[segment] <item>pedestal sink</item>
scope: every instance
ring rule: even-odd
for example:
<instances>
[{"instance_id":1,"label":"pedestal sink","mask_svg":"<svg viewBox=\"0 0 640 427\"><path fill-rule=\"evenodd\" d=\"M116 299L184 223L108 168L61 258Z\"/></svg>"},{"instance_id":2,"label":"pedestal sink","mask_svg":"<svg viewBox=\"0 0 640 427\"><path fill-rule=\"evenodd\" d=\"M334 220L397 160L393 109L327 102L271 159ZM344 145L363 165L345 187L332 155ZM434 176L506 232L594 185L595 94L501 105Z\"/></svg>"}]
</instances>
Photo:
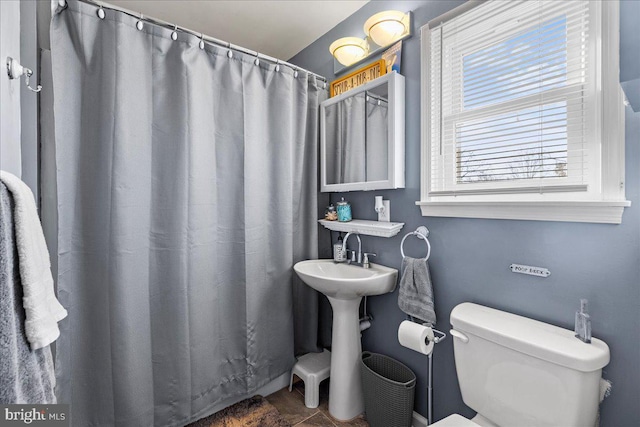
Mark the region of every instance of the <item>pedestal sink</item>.
<instances>
[{"instance_id":1,"label":"pedestal sink","mask_svg":"<svg viewBox=\"0 0 640 427\"><path fill-rule=\"evenodd\" d=\"M395 288L398 274L397 270L380 265L371 263L370 268L366 269L358 265L352 265L325 259L302 261L295 264L294 269L298 275L306 284L327 296L333 309L332 351L331 360L331 375L329 395L329 413L338 420L349 420L356 417L364 411L360 366L361 345L359 323L359 306L362 297L392 292Z\"/></svg>"}]
</instances>

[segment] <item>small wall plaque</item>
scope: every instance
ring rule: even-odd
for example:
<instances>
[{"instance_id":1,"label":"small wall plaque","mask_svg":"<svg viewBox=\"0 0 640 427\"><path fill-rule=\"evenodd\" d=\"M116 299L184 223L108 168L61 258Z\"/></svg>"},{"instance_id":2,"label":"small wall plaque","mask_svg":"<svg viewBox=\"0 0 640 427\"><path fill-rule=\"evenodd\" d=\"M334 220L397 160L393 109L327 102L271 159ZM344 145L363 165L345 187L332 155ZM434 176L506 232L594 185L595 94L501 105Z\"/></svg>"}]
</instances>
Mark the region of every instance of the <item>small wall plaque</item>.
<instances>
[{"instance_id":1,"label":"small wall plaque","mask_svg":"<svg viewBox=\"0 0 640 427\"><path fill-rule=\"evenodd\" d=\"M510 264L510 268L512 272L517 273L530 275L542 277L547 277L551 274L549 270L545 268L539 267L531 266L516 264Z\"/></svg>"}]
</instances>

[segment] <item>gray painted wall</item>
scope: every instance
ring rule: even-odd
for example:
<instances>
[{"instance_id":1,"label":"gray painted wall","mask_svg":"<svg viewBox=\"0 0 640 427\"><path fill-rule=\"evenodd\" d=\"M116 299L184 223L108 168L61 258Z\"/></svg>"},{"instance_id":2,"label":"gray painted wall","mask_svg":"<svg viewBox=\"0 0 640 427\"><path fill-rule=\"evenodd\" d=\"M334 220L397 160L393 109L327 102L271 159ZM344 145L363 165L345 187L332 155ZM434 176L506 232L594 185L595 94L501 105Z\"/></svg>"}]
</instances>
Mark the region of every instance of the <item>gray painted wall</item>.
<instances>
[{"instance_id":1,"label":"gray painted wall","mask_svg":"<svg viewBox=\"0 0 640 427\"><path fill-rule=\"evenodd\" d=\"M37 95L27 89L23 78L9 81L3 68L0 81L1 118L0 135L0 168L8 171L20 177L28 184L37 200L38 196L38 135ZM33 70L34 74L31 80L32 88L36 85L38 74L36 39L36 2L12 0L0 2L1 35L0 40L0 63L5 67L6 56L10 56L17 60L24 66Z\"/></svg>"},{"instance_id":2,"label":"gray painted wall","mask_svg":"<svg viewBox=\"0 0 640 427\"><path fill-rule=\"evenodd\" d=\"M4 68L0 73L0 169L7 171L19 177L22 175L20 140L20 107L21 81L8 79L6 72L6 57L9 56L20 61L21 56L20 47L20 2L16 0L0 2L0 66Z\"/></svg>"},{"instance_id":3,"label":"gray painted wall","mask_svg":"<svg viewBox=\"0 0 640 427\"><path fill-rule=\"evenodd\" d=\"M640 268L640 115L628 108L626 118L627 197L633 205L625 211L621 225L422 217L414 202L420 198L420 40L418 30L423 24L462 3L457 1L400 2L375 0L365 6L293 58L292 62L334 80L333 61L328 50L330 43L339 37L363 34L362 26L367 17L383 9L414 10L415 35L403 44L402 73L406 78L406 189L396 190L331 194L333 202L342 196L351 201L354 217L364 219L376 219L373 207L375 193L391 200L392 220L406 222L403 232L393 238L363 237L363 248L378 255L376 262L398 268L401 262L399 246L403 234L425 224L431 231L432 256L430 262L434 285L439 329L449 331L449 313L458 302L471 301L572 329L574 313L581 298L589 298L593 324L593 335L607 342L611 350L611 361L602 375L613 382L613 392L602 405L602 426L620 427L640 425ZM397 326L405 317L397 307L397 291L391 295L369 298L369 308L375 318L372 328L363 333L363 349L390 355L409 365L418 375L416 410L426 416L426 357L400 346L397 341ZM434 409L436 421L455 412L470 416L474 413L463 404L456 378L451 337L436 348L434 359ZM547 267L553 272L549 278L543 279L514 274L507 268L512 262ZM416 240L406 251L418 256L423 250ZM321 241L321 255L330 256L328 241ZM639 49L638 45L626 46L627 33L622 35L624 49ZM327 195L321 194L321 203L326 204Z\"/></svg>"},{"instance_id":4,"label":"gray painted wall","mask_svg":"<svg viewBox=\"0 0 640 427\"><path fill-rule=\"evenodd\" d=\"M621 32L624 36L621 40L621 53L620 57L621 67L620 77L624 91L630 102L632 107L635 112L640 112L640 55L637 54L640 44L640 31L637 30L638 20L640 16L640 1L634 0L626 0L622 3L621 22Z\"/></svg>"}]
</instances>

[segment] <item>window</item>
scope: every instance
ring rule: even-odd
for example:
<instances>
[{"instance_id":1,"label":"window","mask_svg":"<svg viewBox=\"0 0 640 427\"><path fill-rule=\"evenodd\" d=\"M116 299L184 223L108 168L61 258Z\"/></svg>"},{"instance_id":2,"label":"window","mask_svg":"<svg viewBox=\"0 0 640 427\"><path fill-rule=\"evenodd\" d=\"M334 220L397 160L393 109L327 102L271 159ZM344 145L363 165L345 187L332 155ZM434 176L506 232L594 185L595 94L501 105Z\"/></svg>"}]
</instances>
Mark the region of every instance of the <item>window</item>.
<instances>
[{"instance_id":1,"label":"window","mask_svg":"<svg viewBox=\"0 0 640 427\"><path fill-rule=\"evenodd\" d=\"M624 111L622 94L618 79L618 1L495 1L470 2L422 28L423 144L421 207L423 215L620 223L624 207L629 205L624 196Z\"/></svg>"}]
</instances>

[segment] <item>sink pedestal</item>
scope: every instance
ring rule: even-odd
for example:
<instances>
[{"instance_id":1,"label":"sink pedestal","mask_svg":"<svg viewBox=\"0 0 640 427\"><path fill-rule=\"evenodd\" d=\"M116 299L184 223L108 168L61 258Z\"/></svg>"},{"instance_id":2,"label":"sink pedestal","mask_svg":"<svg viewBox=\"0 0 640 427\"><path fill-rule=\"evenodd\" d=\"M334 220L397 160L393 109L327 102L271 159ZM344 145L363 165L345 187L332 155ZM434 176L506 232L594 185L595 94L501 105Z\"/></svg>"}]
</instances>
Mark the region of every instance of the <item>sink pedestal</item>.
<instances>
[{"instance_id":1,"label":"sink pedestal","mask_svg":"<svg viewBox=\"0 0 640 427\"><path fill-rule=\"evenodd\" d=\"M342 421L352 419L364 412L364 402L361 381L361 338L359 320L359 305L363 296L381 295L395 290L398 270L372 263L366 268L346 263L337 263L332 260L305 260L295 264L294 269L298 275L306 284L327 296L332 306L333 316L332 345L329 400L329 412L335 418Z\"/></svg>"},{"instance_id":2,"label":"sink pedestal","mask_svg":"<svg viewBox=\"0 0 640 427\"><path fill-rule=\"evenodd\" d=\"M333 310L332 349L329 400L329 413L338 420L351 420L364 412L364 404L361 380L360 360L361 356L361 335L359 325L359 308L362 297L350 299L340 299L328 296Z\"/></svg>"}]
</instances>

